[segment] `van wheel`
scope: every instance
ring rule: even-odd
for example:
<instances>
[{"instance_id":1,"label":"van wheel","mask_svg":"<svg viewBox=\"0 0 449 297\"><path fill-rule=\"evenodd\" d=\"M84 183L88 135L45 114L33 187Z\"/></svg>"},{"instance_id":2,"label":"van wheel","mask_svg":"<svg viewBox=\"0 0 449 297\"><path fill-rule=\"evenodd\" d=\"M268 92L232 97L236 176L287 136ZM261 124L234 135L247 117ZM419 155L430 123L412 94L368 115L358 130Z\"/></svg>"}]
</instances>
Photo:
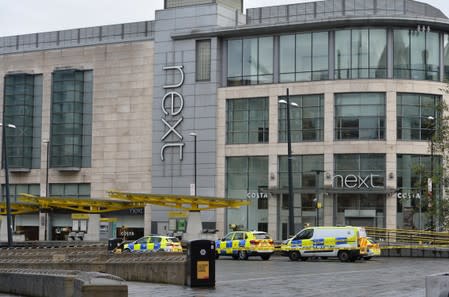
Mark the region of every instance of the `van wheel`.
<instances>
[{"instance_id":1,"label":"van wheel","mask_svg":"<svg viewBox=\"0 0 449 297\"><path fill-rule=\"evenodd\" d=\"M232 254L233 261L234 260L238 260L239 259L239 255L237 254Z\"/></svg>"},{"instance_id":2,"label":"van wheel","mask_svg":"<svg viewBox=\"0 0 449 297\"><path fill-rule=\"evenodd\" d=\"M269 260L271 255L261 255L262 260L266 261Z\"/></svg>"},{"instance_id":3,"label":"van wheel","mask_svg":"<svg viewBox=\"0 0 449 297\"><path fill-rule=\"evenodd\" d=\"M300 253L297 251L293 251L289 253L289 257L291 261L298 261L301 257Z\"/></svg>"},{"instance_id":4,"label":"van wheel","mask_svg":"<svg viewBox=\"0 0 449 297\"><path fill-rule=\"evenodd\" d=\"M365 260L369 260L373 257L369 256L368 257L364 257Z\"/></svg>"},{"instance_id":5,"label":"van wheel","mask_svg":"<svg viewBox=\"0 0 449 297\"><path fill-rule=\"evenodd\" d=\"M338 257L341 262L347 262L350 258L349 252L347 251L341 251L338 253Z\"/></svg>"},{"instance_id":6,"label":"van wheel","mask_svg":"<svg viewBox=\"0 0 449 297\"><path fill-rule=\"evenodd\" d=\"M248 255L246 251L239 251L238 255L238 259L241 260L248 260Z\"/></svg>"}]
</instances>

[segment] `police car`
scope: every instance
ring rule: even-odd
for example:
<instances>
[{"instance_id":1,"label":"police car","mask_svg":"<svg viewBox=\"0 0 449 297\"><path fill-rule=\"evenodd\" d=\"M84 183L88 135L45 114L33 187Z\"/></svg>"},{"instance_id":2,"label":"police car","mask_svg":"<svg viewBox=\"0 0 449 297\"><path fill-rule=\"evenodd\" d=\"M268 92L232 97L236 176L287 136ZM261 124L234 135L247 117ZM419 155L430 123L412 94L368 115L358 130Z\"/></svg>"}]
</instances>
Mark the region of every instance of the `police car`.
<instances>
[{"instance_id":1,"label":"police car","mask_svg":"<svg viewBox=\"0 0 449 297\"><path fill-rule=\"evenodd\" d=\"M270 235L262 231L234 231L229 233L223 238L215 242L216 248L216 256L217 260L221 256L232 256L233 259L247 260L251 256L260 256L264 260L269 260L274 251L274 243Z\"/></svg>"},{"instance_id":2,"label":"police car","mask_svg":"<svg viewBox=\"0 0 449 297\"><path fill-rule=\"evenodd\" d=\"M123 244L123 252L155 252L159 251L172 252L183 252L182 247L180 242L177 238L173 237L156 235L149 236L145 236L135 241L128 243Z\"/></svg>"}]
</instances>

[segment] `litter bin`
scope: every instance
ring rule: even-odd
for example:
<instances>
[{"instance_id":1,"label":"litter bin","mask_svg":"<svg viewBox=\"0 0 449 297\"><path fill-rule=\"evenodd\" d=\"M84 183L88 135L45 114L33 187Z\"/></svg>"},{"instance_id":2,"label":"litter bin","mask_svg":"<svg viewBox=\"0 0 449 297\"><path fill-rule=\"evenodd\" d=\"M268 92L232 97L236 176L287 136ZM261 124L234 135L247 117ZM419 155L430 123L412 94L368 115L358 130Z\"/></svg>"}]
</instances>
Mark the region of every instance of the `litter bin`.
<instances>
[{"instance_id":1,"label":"litter bin","mask_svg":"<svg viewBox=\"0 0 449 297\"><path fill-rule=\"evenodd\" d=\"M110 238L108 241L108 251L112 251L118 247L121 243L122 242L122 238Z\"/></svg>"},{"instance_id":2,"label":"litter bin","mask_svg":"<svg viewBox=\"0 0 449 297\"><path fill-rule=\"evenodd\" d=\"M187 258L186 281L186 285L192 287L215 287L215 243L210 240L195 240L187 242Z\"/></svg>"}]
</instances>

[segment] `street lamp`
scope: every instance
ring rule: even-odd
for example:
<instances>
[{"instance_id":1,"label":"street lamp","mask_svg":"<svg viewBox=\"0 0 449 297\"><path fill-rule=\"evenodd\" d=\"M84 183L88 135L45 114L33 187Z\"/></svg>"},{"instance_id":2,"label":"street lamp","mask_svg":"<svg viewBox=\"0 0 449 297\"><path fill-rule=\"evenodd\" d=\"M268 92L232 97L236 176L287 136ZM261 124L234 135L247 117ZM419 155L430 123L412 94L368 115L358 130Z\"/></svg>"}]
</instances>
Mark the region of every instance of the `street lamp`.
<instances>
[{"instance_id":1,"label":"street lamp","mask_svg":"<svg viewBox=\"0 0 449 297\"><path fill-rule=\"evenodd\" d=\"M197 133L191 131L190 136L194 137L194 196L198 195L197 194Z\"/></svg>"},{"instance_id":2,"label":"street lamp","mask_svg":"<svg viewBox=\"0 0 449 297\"><path fill-rule=\"evenodd\" d=\"M49 197L49 159L50 155L49 150L50 143L49 139L44 139L43 142L46 146L46 172L45 189L45 196L48 197Z\"/></svg>"},{"instance_id":3,"label":"street lamp","mask_svg":"<svg viewBox=\"0 0 449 297\"><path fill-rule=\"evenodd\" d=\"M5 187L6 201L7 223L7 231L8 243L8 247L12 247L13 242L12 233L12 226L11 205L10 200L9 183L8 160L7 156L6 135L6 127L15 129L16 127L15 125L11 124L0 123L2 127L2 148L3 154L2 154L5 173Z\"/></svg>"},{"instance_id":4,"label":"street lamp","mask_svg":"<svg viewBox=\"0 0 449 297\"><path fill-rule=\"evenodd\" d=\"M44 139L43 142L44 143L46 144L46 170L45 189L45 196L47 197L51 196L49 194L49 167L50 161L49 163L50 153L50 140L48 139ZM48 230L47 232L48 226L47 227L48 221L48 216L49 216L48 212L45 212L44 215L44 225L45 223L44 229L45 227L44 234L44 240L48 240Z\"/></svg>"},{"instance_id":5,"label":"street lamp","mask_svg":"<svg viewBox=\"0 0 449 297\"><path fill-rule=\"evenodd\" d=\"M293 188L292 165L292 159L291 136L290 113L290 104L296 107L300 107L295 103L290 103L289 89L287 87L286 94L286 100L281 99L279 102L281 104L286 104L287 108L286 112L287 114L286 118L287 124L287 132L288 154L288 188L289 192L288 203L288 223L289 235L295 235L294 220L294 210L293 206L294 200Z\"/></svg>"},{"instance_id":6,"label":"street lamp","mask_svg":"<svg viewBox=\"0 0 449 297\"><path fill-rule=\"evenodd\" d=\"M431 125L430 146L431 156L430 173L430 177L428 180L428 190L429 206L431 206L436 209L436 205L434 204L433 193L434 185L433 180L434 168L434 145L433 140L435 129L435 119L433 116L429 116L426 118L430 121ZM430 219L430 227L432 231L434 228L434 222L432 210L431 208Z\"/></svg>"}]
</instances>

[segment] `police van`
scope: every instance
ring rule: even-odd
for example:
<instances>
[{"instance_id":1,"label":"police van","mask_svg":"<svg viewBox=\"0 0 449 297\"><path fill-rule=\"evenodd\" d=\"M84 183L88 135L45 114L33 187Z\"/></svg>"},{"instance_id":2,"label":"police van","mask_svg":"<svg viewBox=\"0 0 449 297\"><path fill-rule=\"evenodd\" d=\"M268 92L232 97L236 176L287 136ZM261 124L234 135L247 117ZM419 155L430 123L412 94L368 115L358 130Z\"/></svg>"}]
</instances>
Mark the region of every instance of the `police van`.
<instances>
[{"instance_id":1,"label":"police van","mask_svg":"<svg viewBox=\"0 0 449 297\"><path fill-rule=\"evenodd\" d=\"M363 227L358 227L346 226L344 227L309 227L302 230L294 236L284 241L281 246L281 255L289 257L291 261L306 260L310 257L338 257L342 262L353 261L367 256L368 252L367 246L368 242L366 232Z\"/></svg>"}]
</instances>

